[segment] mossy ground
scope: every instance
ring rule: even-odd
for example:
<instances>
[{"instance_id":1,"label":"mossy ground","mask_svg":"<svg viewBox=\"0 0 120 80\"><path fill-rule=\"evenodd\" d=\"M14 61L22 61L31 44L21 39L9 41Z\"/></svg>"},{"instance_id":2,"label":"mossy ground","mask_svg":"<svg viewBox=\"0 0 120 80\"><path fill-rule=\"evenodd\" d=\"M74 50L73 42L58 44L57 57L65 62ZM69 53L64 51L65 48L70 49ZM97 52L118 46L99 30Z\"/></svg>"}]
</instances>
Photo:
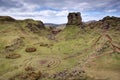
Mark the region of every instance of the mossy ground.
<instances>
[{"instance_id":1,"label":"mossy ground","mask_svg":"<svg viewBox=\"0 0 120 80\"><path fill-rule=\"evenodd\" d=\"M73 26L65 28L64 30L55 36L55 40L49 40L48 37L49 32L48 32L45 30L41 30L41 33L37 34L35 34L29 31L29 29L25 27L26 23L25 22L17 23L19 22L15 23L11 22L12 23L8 23L0 25L0 50L3 50L6 45L7 45L13 40L20 37L24 37L24 39L23 40L25 45L20 48L17 49L13 52L11 53L16 53L21 55L21 57L16 59L6 59L5 57L7 53L0 53L0 80L7 80L11 77L22 72L24 72L24 68L28 66L31 66L38 70L42 71L47 72L50 74L61 71L65 69L73 68L74 66L80 62L90 54L94 52L98 47L91 47L95 42L100 35L103 34L103 30L96 28L93 29L85 28L85 30L82 29L77 27L78 26ZM108 80L116 80L120 79L118 74L120 74L120 64L119 66L120 60L120 54L115 52L111 53L113 54L108 54L104 56L94 59L94 61L89 63L89 65L85 66L86 72L88 72L88 75L96 78L97 77L104 78ZM109 34L113 40L113 43L117 44L117 46L120 46L120 33L119 31L109 30L108 29L107 34ZM25 49L28 47L34 47L38 50L36 52L32 52L32 53L25 52ZM40 43L51 44L53 45L51 46L40 46ZM101 44L105 42L104 38L100 40L99 44ZM40 65L40 61L44 61L45 60L48 62L41 64ZM75 55L76 55L77 53L77 56L70 57L68 56ZM50 64L50 67L48 67L48 64ZM113 74L115 76L109 76ZM22 27L22 31L21 29Z\"/></svg>"}]
</instances>

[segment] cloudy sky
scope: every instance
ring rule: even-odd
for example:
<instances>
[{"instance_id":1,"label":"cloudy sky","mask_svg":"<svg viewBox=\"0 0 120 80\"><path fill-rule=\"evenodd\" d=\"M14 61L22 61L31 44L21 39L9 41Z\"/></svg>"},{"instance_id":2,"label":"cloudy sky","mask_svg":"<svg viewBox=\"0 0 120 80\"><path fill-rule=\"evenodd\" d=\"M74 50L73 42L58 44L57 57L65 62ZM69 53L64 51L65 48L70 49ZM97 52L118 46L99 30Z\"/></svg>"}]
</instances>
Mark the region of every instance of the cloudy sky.
<instances>
[{"instance_id":1,"label":"cloudy sky","mask_svg":"<svg viewBox=\"0 0 120 80\"><path fill-rule=\"evenodd\" d=\"M0 0L0 15L6 15L14 17L16 19L22 19L31 18L36 20L40 20L44 22L45 23L58 23L58 24L62 23L66 23L67 21L67 16L69 12L81 12L82 17L83 19L83 21L96 20L102 19L104 17L108 15L111 16L115 16L120 17L120 0Z\"/></svg>"}]
</instances>

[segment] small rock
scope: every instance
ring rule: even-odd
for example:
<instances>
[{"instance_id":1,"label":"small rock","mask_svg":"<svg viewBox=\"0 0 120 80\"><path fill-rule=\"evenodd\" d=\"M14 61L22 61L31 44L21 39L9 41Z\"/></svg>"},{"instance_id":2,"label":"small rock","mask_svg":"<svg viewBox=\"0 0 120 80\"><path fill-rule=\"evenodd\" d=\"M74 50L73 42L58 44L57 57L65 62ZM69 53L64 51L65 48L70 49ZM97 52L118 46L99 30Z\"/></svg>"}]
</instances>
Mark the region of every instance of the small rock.
<instances>
[{"instance_id":1,"label":"small rock","mask_svg":"<svg viewBox=\"0 0 120 80\"><path fill-rule=\"evenodd\" d=\"M13 59L20 58L22 56L20 54L12 53L9 54L5 56L7 57L5 58L9 59Z\"/></svg>"},{"instance_id":2,"label":"small rock","mask_svg":"<svg viewBox=\"0 0 120 80\"><path fill-rule=\"evenodd\" d=\"M28 52L35 52L36 50L36 48L32 47L28 47L30 48L26 48L25 51Z\"/></svg>"}]
</instances>

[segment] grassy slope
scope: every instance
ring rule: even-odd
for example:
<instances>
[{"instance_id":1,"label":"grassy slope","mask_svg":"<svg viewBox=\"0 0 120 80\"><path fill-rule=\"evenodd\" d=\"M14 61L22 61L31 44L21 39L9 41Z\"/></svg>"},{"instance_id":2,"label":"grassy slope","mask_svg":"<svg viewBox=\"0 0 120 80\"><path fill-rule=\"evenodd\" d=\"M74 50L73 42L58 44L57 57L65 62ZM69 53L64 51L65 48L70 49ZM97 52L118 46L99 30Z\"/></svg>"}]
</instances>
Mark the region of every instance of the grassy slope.
<instances>
[{"instance_id":1,"label":"grassy slope","mask_svg":"<svg viewBox=\"0 0 120 80\"><path fill-rule=\"evenodd\" d=\"M94 51L95 51L96 48L93 47L93 48L87 50L83 50L89 48L94 44L94 43L98 37L102 34L102 30L98 29L86 29L86 32L81 29L77 27L73 26L67 28L63 31L59 33L56 37L57 43L56 41L48 40L46 36L47 36L47 32L43 31L41 31L40 35L35 34L29 31L29 29L25 28L26 23L22 22L24 23L11 23L0 25L0 49L2 49L14 39L18 37L25 37L24 42L25 46L14 51L14 53L17 53L21 55L23 57L16 59L6 59L5 56L8 53L4 54L0 54L0 78L4 80L7 80L8 78L21 72L24 72L24 68L28 66L33 66L36 70L40 69L41 71L45 70L47 72L51 74L65 69L74 67L77 63L82 61L82 59L86 58L86 56ZM120 64L119 66L120 59L120 55L116 54L112 54L112 56L108 55L99 58L95 60L95 62L89 66L86 67L86 69L89 75L95 77L99 77L99 73L98 69L102 71L103 71L103 73L100 75L106 75L107 77L107 78L112 77L107 74L107 71L110 72L116 76L111 76L113 77L111 78L116 78L116 80L118 79L119 70ZM108 32L113 39L113 42L119 45L120 45L119 38L119 36L120 32L116 32L112 30L110 31L108 31ZM40 65L39 62L41 60L47 60L53 62L54 66L53 64L51 68L45 67L48 65ZM25 48L27 47L31 47L32 46L37 48L37 51L32 53L29 53L25 52ZM47 47L43 47L38 43L42 43L40 42L51 44L53 44L53 46ZM64 58L68 57L71 55L77 54L78 52L79 54L79 55L72 58L69 58L65 60ZM22 28L26 31L21 30L21 26ZM106 63L110 63L108 64L106 66ZM100 41L103 42L104 42L104 40ZM104 74L104 70L106 73ZM110 79L108 80L112 80L114 79ZM96 66L93 65L96 64ZM103 78L105 77L103 76L102 76ZM43 35L45 36L40 36Z\"/></svg>"}]
</instances>

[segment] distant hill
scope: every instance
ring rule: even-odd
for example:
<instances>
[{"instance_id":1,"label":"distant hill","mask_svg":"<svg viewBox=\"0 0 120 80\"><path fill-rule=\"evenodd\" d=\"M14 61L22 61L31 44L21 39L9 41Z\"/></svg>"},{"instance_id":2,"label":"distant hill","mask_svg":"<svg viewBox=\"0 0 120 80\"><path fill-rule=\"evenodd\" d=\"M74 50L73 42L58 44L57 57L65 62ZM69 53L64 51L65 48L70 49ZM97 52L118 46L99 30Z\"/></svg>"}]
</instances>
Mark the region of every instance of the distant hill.
<instances>
[{"instance_id":1,"label":"distant hill","mask_svg":"<svg viewBox=\"0 0 120 80\"><path fill-rule=\"evenodd\" d=\"M66 24L58 24L46 23L44 24L49 26L48 27L44 26L43 22L42 21L38 21L31 19L19 20L15 20L14 18L7 16L0 16L0 70L0 80L119 80L120 68L120 19L116 17L106 17L99 21L88 21L91 23L85 25L83 28L84 24L77 26L79 25L68 25L70 26L65 28ZM109 22L111 26L110 29L105 30L107 29L102 28L104 24L102 23L106 23ZM55 26L57 27L52 27Z\"/></svg>"},{"instance_id":2,"label":"distant hill","mask_svg":"<svg viewBox=\"0 0 120 80\"><path fill-rule=\"evenodd\" d=\"M54 27L58 26L58 24L50 23L44 23L45 26L49 26Z\"/></svg>"},{"instance_id":3,"label":"distant hill","mask_svg":"<svg viewBox=\"0 0 120 80\"><path fill-rule=\"evenodd\" d=\"M0 28L3 29L3 27L6 28L10 27L10 28L12 29L13 28L16 28L25 32L31 32L39 34L43 32L40 31L45 30L45 27L42 21L38 20L40 21L37 20L29 19L20 20L17 20L9 16L0 16L0 25L2 26L4 26ZM9 25L7 27L4 25ZM11 27L10 26L12 26L12 28ZM12 31L13 30L11 30L11 31Z\"/></svg>"},{"instance_id":4,"label":"distant hill","mask_svg":"<svg viewBox=\"0 0 120 80\"><path fill-rule=\"evenodd\" d=\"M94 22L96 22L96 20L89 20L91 21L83 22L87 24Z\"/></svg>"},{"instance_id":5,"label":"distant hill","mask_svg":"<svg viewBox=\"0 0 120 80\"><path fill-rule=\"evenodd\" d=\"M107 16L103 18L102 21L114 21L117 22L115 21L119 22L120 21L120 17L111 16Z\"/></svg>"},{"instance_id":6,"label":"distant hill","mask_svg":"<svg viewBox=\"0 0 120 80\"><path fill-rule=\"evenodd\" d=\"M107 16L102 19L98 21L93 21L95 20L86 22L86 26L91 27L89 28L99 27L97 28L102 28L107 24L109 24L111 30L112 29L119 30L120 28L120 18L118 17L111 16Z\"/></svg>"},{"instance_id":7,"label":"distant hill","mask_svg":"<svg viewBox=\"0 0 120 80\"><path fill-rule=\"evenodd\" d=\"M48 23L44 23L45 26L54 27L58 27L67 25L65 24L67 23L60 24Z\"/></svg>"},{"instance_id":8,"label":"distant hill","mask_svg":"<svg viewBox=\"0 0 120 80\"><path fill-rule=\"evenodd\" d=\"M15 19L9 16L0 16L0 21L15 21Z\"/></svg>"}]
</instances>

